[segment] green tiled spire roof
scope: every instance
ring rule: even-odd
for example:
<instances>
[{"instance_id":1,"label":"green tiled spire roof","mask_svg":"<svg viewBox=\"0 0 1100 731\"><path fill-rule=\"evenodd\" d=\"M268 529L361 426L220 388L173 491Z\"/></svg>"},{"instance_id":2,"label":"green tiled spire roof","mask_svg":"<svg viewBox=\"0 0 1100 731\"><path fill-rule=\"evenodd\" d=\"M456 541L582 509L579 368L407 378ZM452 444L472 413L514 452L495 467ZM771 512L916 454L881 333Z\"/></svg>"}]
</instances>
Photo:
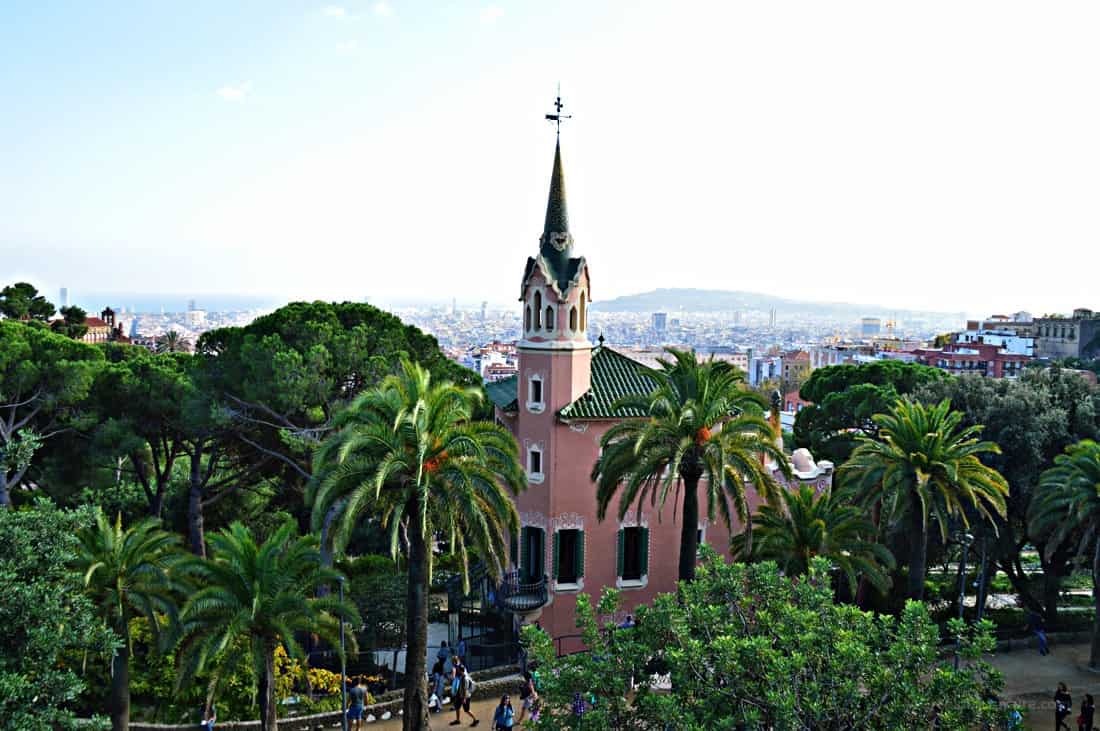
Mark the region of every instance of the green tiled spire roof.
<instances>
[{"instance_id":1,"label":"green tiled spire roof","mask_svg":"<svg viewBox=\"0 0 1100 731\"><path fill-rule=\"evenodd\" d=\"M573 239L569 229L564 178L559 139L556 145L552 174L543 233L540 238L540 255L548 268L560 291L564 292L575 274L577 266L572 258L572 249Z\"/></svg>"},{"instance_id":2,"label":"green tiled spire roof","mask_svg":"<svg viewBox=\"0 0 1100 731\"><path fill-rule=\"evenodd\" d=\"M633 409L612 410L612 405L622 397L633 394L650 394L658 385L648 374L649 370L646 366L603 345L593 350L591 365L591 387L583 395L560 410L558 415L563 419L595 419L637 417L645 416L643 412Z\"/></svg>"}]
</instances>

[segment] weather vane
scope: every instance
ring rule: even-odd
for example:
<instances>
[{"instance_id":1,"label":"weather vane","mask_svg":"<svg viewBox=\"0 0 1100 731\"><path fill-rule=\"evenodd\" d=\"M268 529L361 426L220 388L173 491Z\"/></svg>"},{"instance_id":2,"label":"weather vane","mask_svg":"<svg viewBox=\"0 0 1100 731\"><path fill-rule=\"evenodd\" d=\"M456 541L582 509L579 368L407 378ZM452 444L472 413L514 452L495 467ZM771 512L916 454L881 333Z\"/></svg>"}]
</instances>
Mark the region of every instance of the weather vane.
<instances>
[{"instance_id":1,"label":"weather vane","mask_svg":"<svg viewBox=\"0 0 1100 731\"><path fill-rule=\"evenodd\" d=\"M560 91L560 84L559 82L557 96L554 105L557 113L552 114L546 114L545 116L546 120L553 121L556 125L558 135L560 136L560 126L562 121L566 119L570 119L572 115L564 115L561 113L564 106L561 100Z\"/></svg>"}]
</instances>

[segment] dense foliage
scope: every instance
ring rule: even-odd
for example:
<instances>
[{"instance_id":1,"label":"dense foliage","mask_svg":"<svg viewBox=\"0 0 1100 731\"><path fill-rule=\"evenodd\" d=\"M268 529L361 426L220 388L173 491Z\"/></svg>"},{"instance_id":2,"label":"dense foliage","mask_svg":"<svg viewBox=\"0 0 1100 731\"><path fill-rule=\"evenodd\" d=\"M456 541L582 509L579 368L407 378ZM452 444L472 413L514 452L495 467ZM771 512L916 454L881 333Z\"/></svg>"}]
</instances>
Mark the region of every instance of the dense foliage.
<instances>
[{"instance_id":1,"label":"dense foliage","mask_svg":"<svg viewBox=\"0 0 1100 731\"><path fill-rule=\"evenodd\" d=\"M69 562L79 549L76 529L94 520L90 510L62 511L44 500L23 511L0 510L0 632L0 728L16 731L37 731L50 727L73 728L74 709L85 687L80 665L90 655L109 655L121 644L97 618L97 608L83 590L82 575L72 570Z\"/></svg>"},{"instance_id":2,"label":"dense foliage","mask_svg":"<svg viewBox=\"0 0 1100 731\"><path fill-rule=\"evenodd\" d=\"M988 622L968 630L955 623L967 662L957 671L938 654L939 632L922 603L910 602L899 617L881 616L833 602L827 561L815 558L806 577L794 580L783 576L772 562L753 565L727 564L710 552L691 583L682 582L677 593L658 596L652 605L637 608L635 628L618 628L620 594L608 589L596 608L585 594L578 598L578 624L590 652L555 658L550 638L534 627L524 633L539 664L544 712L536 727L548 729L602 728L607 729L871 729L935 728L961 731L1004 720L1007 712L994 700L1002 682L997 672L978 658L994 646ZM582 718L573 712L578 695L586 708ZM631 699L631 679L638 685Z\"/></svg>"}]
</instances>

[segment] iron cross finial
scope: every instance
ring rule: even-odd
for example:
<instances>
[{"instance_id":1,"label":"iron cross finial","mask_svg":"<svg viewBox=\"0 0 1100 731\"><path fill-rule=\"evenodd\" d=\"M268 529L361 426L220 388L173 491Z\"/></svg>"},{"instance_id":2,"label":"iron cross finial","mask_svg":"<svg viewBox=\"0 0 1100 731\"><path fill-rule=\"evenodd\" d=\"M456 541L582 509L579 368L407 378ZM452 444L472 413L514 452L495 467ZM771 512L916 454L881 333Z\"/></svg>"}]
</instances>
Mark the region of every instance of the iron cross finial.
<instances>
[{"instance_id":1,"label":"iron cross finial","mask_svg":"<svg viewBox=\"0 0 1100 731\"><path fill-rule=\"evenodd\" d=\"M564 115L561 113L564 106L560 94L560 82L558 86L558 92L554 104L556 111L554 114L546 114L545 116L546 120L553 121L556 125L558 135L560 136L560 126L562 121L566 119L570 119L572 115Z\"/></svg>"}]
</instances>

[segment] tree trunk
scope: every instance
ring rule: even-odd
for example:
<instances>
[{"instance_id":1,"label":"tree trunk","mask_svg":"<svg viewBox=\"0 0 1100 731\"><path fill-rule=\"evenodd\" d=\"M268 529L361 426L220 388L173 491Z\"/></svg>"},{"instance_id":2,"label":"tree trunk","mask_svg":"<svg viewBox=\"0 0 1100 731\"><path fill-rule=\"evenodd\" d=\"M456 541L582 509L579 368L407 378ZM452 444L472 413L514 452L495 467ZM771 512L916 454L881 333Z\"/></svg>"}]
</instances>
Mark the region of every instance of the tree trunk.
<instances>
[{"instance_id":1,"label":"tree trunk","mask_svg":"<svg viewBox=\"0 0 1100 731\"><path fill-rule=\"evenodd\" d=\"M1094 538L1095 544L1092 571L1094 611L1094 620L1090 653L1089 667L1094 670L1100 667L1100 535Z\"/></svg>"},{"instance_id":2,"label":"tree trunk","mask_svg":"<svg viewBox=\"0 0 1100 731\"><path fill-rule=\"evenodd\" d=\"M0 473L0 509L11 508L10 492L8 486L8 476L4 473Z\"/></svg>"},{"instance_id":3,"label":"tree trunk","mask_svg":"<svg viewBox=\"0 0 1100 731\"><path fill-rule=\"evenodd\" d=\"M165 493L165 484L158 484L152 503L150 505L149 513L151 517L159 519L162 517L164 505Z\"/></svg>"},{"instance_id":4,"label":"tree trunk","mask_svg":"<svg viewBox=\"0 0 1100 731\"><path fill-rule=\"evenodd\" d=\"M914 505L912 509L909 557L909 574L908 581L910 598L919 601L923 599L926 570L928 539L927 528L918 507Z\"/></svg>"},{"instance_id":5,"label":"tree trunk","mask_svg":"<svg viewBox=\"0 0 1100 731\"><path fill-rule=\"evenodd\" d=\"M1045 608L1045 619L1049 629L1053 629L1057 624L1059 617L1058 608L1060 597L1062 581L1062 577L1053 570L1054 566L1051 566L1049 571L1043 570L1043 600Z\"/></svg>"},{"instance_id":6,"label":"tree trunk","mask_svg":"<svg viewBox=\"0 0 1100 731\"><path fill-rule=\"evenodd\" d=\"M866 610L870 600L870 593L873 589L873 587L865 575L861 574L858 583L858 587L854 601L855 605L862 609ZM871 520L875 530L876 538L881 540L879 529L881 518L881 500L876 500L873 504L871 510Z\"/></svg>"},{"instance_id":7,"label":"tree trunk","mask_svg":"<svg viewBox=\"0 0 1100 731\"><path fill-rule=\"evenodd\" d=\"M699 477L684 476L684 492L679 563L679 579L683 581L694 581L697 561L698 545L698 522L699 518L698 493L698 485Z\"/></svg>"},{"instance_id":8,"label":"tree trunk","mask_svg":"<svg viewBox=\"0 0 1100 731\"><path fill-rule=\"evenodd\" d=\"M189 539L192 552L196 555L202 557L206 557L202 497L201 449L196 448L191 456L189 498L188 503L188 517Z\"/></svg>"},{"instance_id":9,"label":"tree trunk","mask_svg":"<svg viewBox=\"0 0 1100 731\"><path fill-rule=\"evenodd\" d=\"M260 681L259 696L261 731L277 731L277 707L275 693L275 670L274 665L275 645L265 642L264 647L265 656L264 661L264 671Z\"/></svg>"},{"instance_id":10,"label":"tree trunk","mask_svg":"<svg viewBox=\"0 0 1100 731\"><path fill-rule=\"evenodd\" d=\"M408 731L427 731L429 727L426 674L428 607L428 547L420 517L421 511L418 498L414 497L409 502L406 513L409 517L408 526L409 551L407 600L405 686L403 710L403 730Z\"/></svg>"},{"instance_id":11,"label":"tree trunk","mask_svg":"<svg viewBox=\"0 0 1100 731\"><path fill-rule=\"evenodd\" d=\"M113 731L126 731L129 727L130 703L129 680L129 641L128 632L122 632L123 642L112 660L112 675L110 689L109 709Z\"/></svg>"}]
</instances>

